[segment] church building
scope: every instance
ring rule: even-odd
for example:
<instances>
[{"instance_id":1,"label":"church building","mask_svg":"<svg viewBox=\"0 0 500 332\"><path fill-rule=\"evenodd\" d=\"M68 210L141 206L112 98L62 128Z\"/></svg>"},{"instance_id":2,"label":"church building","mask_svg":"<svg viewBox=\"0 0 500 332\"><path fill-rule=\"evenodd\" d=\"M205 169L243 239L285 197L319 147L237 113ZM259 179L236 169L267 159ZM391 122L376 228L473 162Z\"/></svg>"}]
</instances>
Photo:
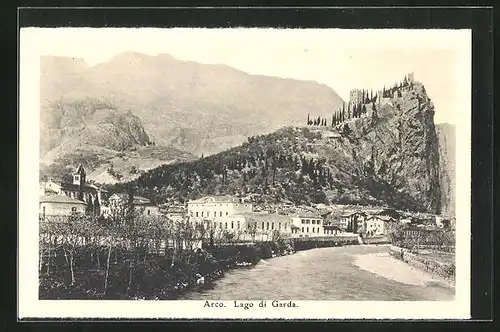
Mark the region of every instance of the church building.
<instances>
[{"instance_id":1,"label":"church building","mask_svg":"<svg viewBox=\"0 0 500 332\"><path fill-rule=\"evenodd\" d=\"M106 193L106 191L86 181L86 172L81 163L73 174L73 183L55 182L50 179L41 185L41 196L60 195L65 196L88 203L90 200L94 206L97 201L101 207L104 204L103 197Z\"/></svg>"}]
</instances>

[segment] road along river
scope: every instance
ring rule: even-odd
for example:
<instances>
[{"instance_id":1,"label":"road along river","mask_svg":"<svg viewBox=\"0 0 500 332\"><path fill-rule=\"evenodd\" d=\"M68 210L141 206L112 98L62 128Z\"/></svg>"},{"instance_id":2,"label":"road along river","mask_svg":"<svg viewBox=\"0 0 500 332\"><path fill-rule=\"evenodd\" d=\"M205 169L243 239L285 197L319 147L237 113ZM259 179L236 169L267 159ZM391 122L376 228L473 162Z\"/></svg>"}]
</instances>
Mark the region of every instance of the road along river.
<instances>
[{"instance_id":1,"label":"road along river","mask_svg":"<svg viewBox=\"0 0 500 332\"><path fill-rule=\"evenodd\" d=\"M357 301L412 300L425 301L454 299L454 289L427 274L389 256L387 246L352 246L314 249L300 252L293 255L264 260L252 267L233 270L226 273L224 277L216 281L212 289L186 293L181 299L188 300L260 300L264 299L303 300L344 300Z\"/></svg>"}]
</instances>

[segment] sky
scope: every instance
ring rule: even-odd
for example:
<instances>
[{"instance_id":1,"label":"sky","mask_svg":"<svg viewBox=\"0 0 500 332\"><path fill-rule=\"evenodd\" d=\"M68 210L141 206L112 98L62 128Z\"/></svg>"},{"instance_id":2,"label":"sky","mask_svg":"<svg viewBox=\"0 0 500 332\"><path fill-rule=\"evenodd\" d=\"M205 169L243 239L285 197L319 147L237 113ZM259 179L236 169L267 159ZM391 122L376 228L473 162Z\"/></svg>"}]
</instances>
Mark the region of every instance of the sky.
<instances>
[{"instance_id":1,"label":"sky","mask_svg":"<svg viewBox=\"0 0 500 332\"><path fill-rule=\"evenodd\" d=\"M152 55L167 53L178 59L210 64L225 64L248 73L314 81L328 85L347 101L350 89L361 88L379 90L403 79L407 73L413 72L416 80L423 82L435 106L435 122L455 123L458 95L462 92L459 77L465 77L463 71L469 69L463 64L471 59L471 36L469 30L380 30L302 29L190 29L68 28L42 29L31 29L32 48L42 55L55 55L82 58L90 65L107 61L119 53L132 51Z\"/></svg>"}]
</instances>

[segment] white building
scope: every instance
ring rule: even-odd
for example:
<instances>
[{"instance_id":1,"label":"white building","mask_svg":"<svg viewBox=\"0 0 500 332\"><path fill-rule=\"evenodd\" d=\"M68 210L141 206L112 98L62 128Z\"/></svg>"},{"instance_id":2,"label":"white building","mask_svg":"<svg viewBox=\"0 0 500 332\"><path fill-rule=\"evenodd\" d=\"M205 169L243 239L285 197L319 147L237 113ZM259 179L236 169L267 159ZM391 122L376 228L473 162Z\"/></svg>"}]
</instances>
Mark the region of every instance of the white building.
<instances>
[{"instance_id":1,"label":"white building","mask_svg":"<svg viewBox=\"0 0 500 332\"><path fill-rule=\"evenodd\" d=\"M324 218L316 214L312 213L301 213L292 217L292 222L294 226L293 228L292 234L295 234L299 236L317 236L324 235L324 228L323 226Z\"/></svg>"},{"instance_id":2,"label":"white building","mask_svg":"<svg viewBox=\"0 0 500 332\"><path fill-rule=\"evenodd\" d=\"M292 219L288 216L275 213L261 212L252 212L250 213L245 213L241 215L244 219L243 223L247 229L252 226L259 234L267 235L271 234L276 231L277 231L284 235L290 235L292 232Z\"/></svg>"},{"instance_id":3,"label":"white building","mask_svg":"<svg viewBox=\"0 0 500 332\"><path fill-rule=\"evenodd\" d=\"M52 216L67 216L79 213L84 214L86 205L85 202L71 198L67 196L61 195L51 195L49 196L44 196L40 197L39 202L39 209L40 217L44 219L45 217Z\"/></svg>"},{"instance_id":4,"label":"white building","mask_svg":"<svg viewBox=\"0 0 500 332\"><path fill-rule=\"evenodd\" d=\"M364 233L371 235L386 235L388 230L392 224L396 222L396 220L389 216L374 215L368 217L365 222Z\"/></svg>"},{"instance_id":5,"label":"white building","mask_svg":"<svg viewBox=\"0 0 500 332\"><path fill-rule=\"evenodd\" d=\"M151 203L149 199L143 197L137 196L133 196L133 204L137 212L138 210L141 214L149 216L156 216L160 214L159 207ZM107 209L107 217L116 213L120 213L127 203L129 198L128 194L118 193L114 193L109 199L109 209Z\"/></svg>"},{"instance_id":6,"label":"white building","mask_svg":"<svg viewBox=\"0 0 500 332\"><path fill-rule=\"evenodd\" d=\"M224 232L228 232L238 236L236 237L241 240L271 240L273 236L277 234L288 235L292 232L292 222L289 216L266 212L255 212L251 203L245 201L245 200L230 196L211 196L188 202L188 209L187 213L191 221L199 224L203 224L207 229L211 229L216 232L216 236L220 236Z\"/></svg>"},{"instance_id":7,"label":"white building","mask_svg":"<svg viewBox=\"0 0 500 332\"><path fill-rule=\"evenodd\" d=\"M188 202L188 217L199 218L206 220L212 220L218 222L227 221L228 217L231 216L252 212L252 204L238 198L231 196L210 196Z\"/></svg>"},{"instance_id":8,"label":"white building","mask_svg":"<svg viewBox=\"0 0 500 332\"><path fill-rule=\"evenodd\" d=\"M341 228L347 230L348 232L352 232L356 233L360 230L363 230L363 226L365 221L367 217L367 214L363 212L351 212L353 213L344 214L340 219L340 224Z\"/></svg>"}]
</instances>

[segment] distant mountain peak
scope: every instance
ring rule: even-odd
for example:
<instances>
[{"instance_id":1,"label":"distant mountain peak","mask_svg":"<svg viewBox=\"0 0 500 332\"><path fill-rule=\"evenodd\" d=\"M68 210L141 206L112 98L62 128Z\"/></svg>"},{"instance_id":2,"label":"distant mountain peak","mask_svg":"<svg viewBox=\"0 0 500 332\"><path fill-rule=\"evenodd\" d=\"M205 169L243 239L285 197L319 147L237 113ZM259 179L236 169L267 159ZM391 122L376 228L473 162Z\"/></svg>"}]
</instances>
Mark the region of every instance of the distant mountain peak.
<instances>
[{"instance_id":1,"label":"distant mountain peak","mask_svg":"<svg viewBox=\"0 0 500 332\"><path fill-rule=\"evenodd\" d=\"M284 126L304 124L304 115L310 112L327 117L342 105L343 101L334 90L327 86L316 82L250 74L223 64L204 64L176 59L169 54L148 55L136 52L124 52L103 63L84 69L77 69L65 64L58 67L57 63L72 63L55 57L49 62L42 62L41 99L43 105L55 100L77 100L81 98L103 98L111 101L121 110L130 110L139 117L150 137L154 137L158 144L167 145L198 155L202 153L208 155L239 144L250 135L269 133ZM177 136L180 132L188 133L183 138Z\"/></svg>"}]
</instances>

